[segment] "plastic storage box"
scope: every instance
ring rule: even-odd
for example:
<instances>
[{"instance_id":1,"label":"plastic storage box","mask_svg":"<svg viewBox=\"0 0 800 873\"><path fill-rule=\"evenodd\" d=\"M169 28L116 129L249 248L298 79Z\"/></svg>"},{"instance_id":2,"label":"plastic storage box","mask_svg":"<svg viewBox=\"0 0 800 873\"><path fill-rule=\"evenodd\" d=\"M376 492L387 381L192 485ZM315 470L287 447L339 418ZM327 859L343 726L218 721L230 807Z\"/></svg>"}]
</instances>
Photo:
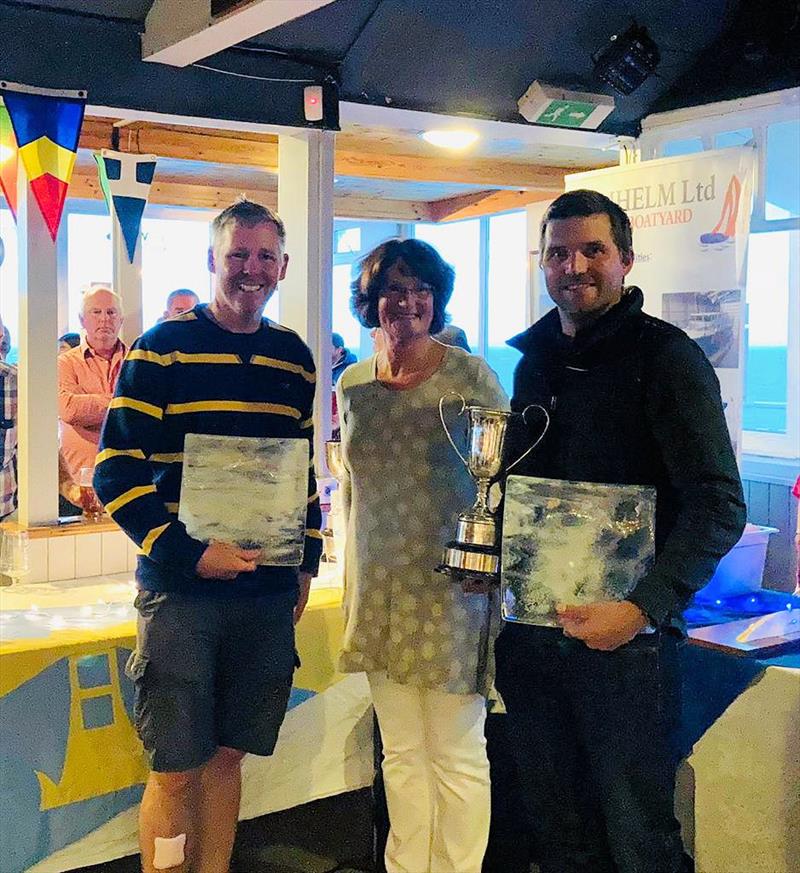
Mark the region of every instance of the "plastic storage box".
<instances>
[{"instance_id":1,"label":"plastic storage box","mask_svg":"<svg viewBox=\"0 0 800 873\"><path fill-rule=\"evenodd\" d=\"M729 553L722 558L714 575L707 585L697 593L697 599L708 600L722 599L760 589L762 582L767 549L770 535L779 531L775 528L757 525L748 523L741 538Z\"/></svg>"}]
</instances>

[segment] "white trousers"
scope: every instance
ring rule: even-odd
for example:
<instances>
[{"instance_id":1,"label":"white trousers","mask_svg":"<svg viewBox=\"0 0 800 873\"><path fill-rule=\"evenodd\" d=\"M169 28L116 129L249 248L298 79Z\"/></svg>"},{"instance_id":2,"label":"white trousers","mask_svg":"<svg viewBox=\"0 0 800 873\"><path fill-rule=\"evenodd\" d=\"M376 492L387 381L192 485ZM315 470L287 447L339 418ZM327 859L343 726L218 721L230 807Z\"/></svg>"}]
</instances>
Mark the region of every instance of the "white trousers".
<instances>
[{"instance_id":1,"label":"white trousers","mask_svg":"<svg viewBox=\"0 0 800 873\"><path fill-rule=\"evenodd\" d=\"M490 778L484 733L485 701L481 695L460 695L395 683L382 672L368 673L372 697L382 736L384 760L382 765L390 824L390 830L385 855L387 873L479 873L488 841L490 817Z\"/></svg>"}]
</instances>

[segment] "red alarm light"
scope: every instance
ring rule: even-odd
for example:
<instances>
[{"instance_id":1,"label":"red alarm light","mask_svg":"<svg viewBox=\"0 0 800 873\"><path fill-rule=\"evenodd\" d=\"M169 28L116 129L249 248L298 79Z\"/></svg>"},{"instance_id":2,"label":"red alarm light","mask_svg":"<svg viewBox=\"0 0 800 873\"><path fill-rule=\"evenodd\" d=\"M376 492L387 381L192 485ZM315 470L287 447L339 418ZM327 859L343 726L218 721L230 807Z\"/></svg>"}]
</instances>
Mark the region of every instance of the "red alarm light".
<instances>
[{"instance_id":1,"label":"red alarm light","mask_svg":"<svg viewBox=\"0 0 800 873\"><path fill-rule=\"evenodd\" d=\"M323 118L323 90L321 85L309 85L304 88L304 115L306 120L312 122L321 121Z\"/></svg>"}]
</instances>

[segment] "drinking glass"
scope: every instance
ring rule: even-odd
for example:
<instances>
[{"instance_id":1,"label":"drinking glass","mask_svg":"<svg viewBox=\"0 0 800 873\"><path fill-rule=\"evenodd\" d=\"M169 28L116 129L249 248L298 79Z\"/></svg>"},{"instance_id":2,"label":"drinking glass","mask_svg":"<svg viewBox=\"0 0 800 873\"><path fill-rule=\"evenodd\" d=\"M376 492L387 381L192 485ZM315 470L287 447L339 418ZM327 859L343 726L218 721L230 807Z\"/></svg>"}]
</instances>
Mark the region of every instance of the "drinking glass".
<instances>
[{"instance_id":1,"label":"drinking glass","mask_svg":"<svg viewBox=\"0 0 800 873\"><path fill-rule=\"evenodd\" d=\"M17 582L30 571L29 550L29 541L27 531L4 531L0 545L0 572L11 579L13 584Z\"/></svg>"},{"instance_id":2,"label":"drinking glass","mask_svg":"<svg viewBox=\"0 0 800 873\"><path fill-rule=\"evenodd\" d=\"M91 521L99 521L104 516L104 509L95 492L93 486L94 467L81 467L79 476L80 500L84 518Z\"/></svg>"}]
</instances>

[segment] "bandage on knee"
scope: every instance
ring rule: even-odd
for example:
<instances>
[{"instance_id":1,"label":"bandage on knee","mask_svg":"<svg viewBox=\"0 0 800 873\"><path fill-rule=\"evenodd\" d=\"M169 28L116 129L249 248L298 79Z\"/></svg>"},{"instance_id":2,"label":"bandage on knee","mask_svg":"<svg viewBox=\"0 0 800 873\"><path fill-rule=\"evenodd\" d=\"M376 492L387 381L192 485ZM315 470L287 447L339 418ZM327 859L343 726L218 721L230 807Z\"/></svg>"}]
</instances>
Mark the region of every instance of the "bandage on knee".
<instances>
[{"instance_id":1,"label":"bandage on knee","mask_svg":"<svg viewBox=\"0 0 800 873\"><path fill-rule=\"evenodd\" d=\"M186 834L181 834L175 837L171 838L154 837L155 848L153 864L154 868L159 869L167 869L179 866L184 863L185 857L185 852Z\"/></svg>"}]
</instances>

